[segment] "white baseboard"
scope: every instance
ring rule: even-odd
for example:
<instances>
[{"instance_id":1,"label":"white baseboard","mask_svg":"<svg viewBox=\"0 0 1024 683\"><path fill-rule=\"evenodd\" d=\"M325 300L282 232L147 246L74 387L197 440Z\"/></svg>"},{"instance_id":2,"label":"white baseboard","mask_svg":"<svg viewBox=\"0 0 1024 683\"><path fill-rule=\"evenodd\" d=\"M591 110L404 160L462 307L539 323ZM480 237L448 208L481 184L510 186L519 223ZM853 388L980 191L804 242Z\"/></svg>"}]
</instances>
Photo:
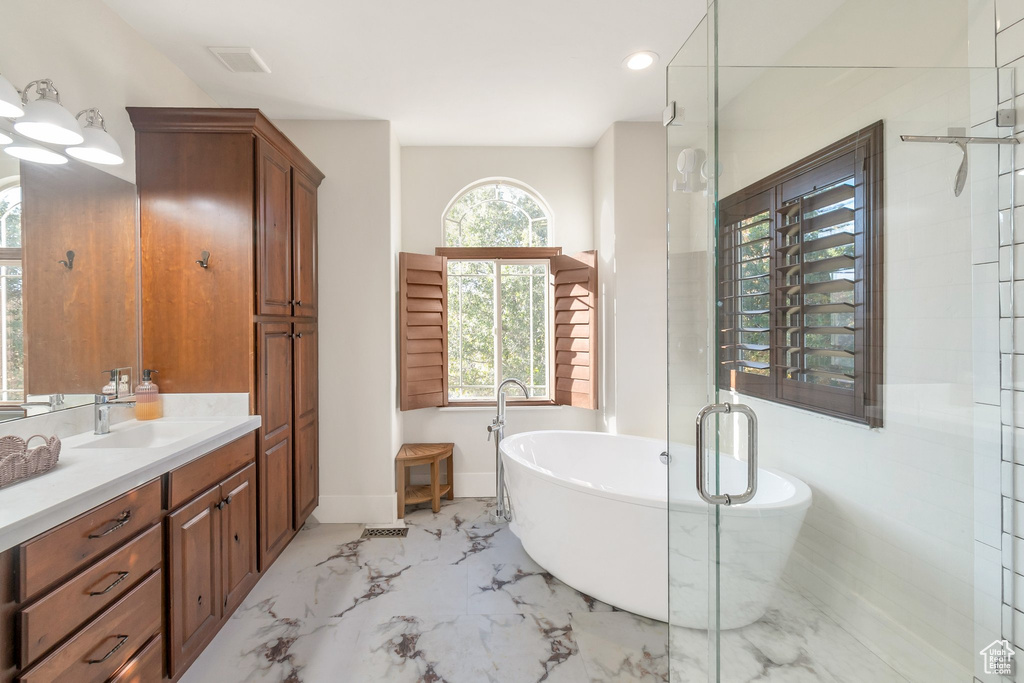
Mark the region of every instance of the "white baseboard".
<instances>
[{"instance_id":1,"label":"white baseboard","mask_svg":"<svg viewBox=\"0 0 1024 683\"><path fill-rule=\"evenodd\" d=\"M368 495L364 496L348 495L320 495L319 507L313 512L320 523L356 523L380 525L389 525L394 523L397 517L397 497L395 493L387 495Z\"/></svg>"},{"instance_id":2,"label":"white baseboard","mask_svg":"<svg viewBox=\"0 0 1024 683\"><path fill-rule=\"evenodd\" d=\"M495 480L495 474L492 472L472 472L468 473L455 473L455 493L456 497L493 497L496 495Z\"/></svg>"},{"instance_id":3,"label":"white baseboard","mask_svg":"<svg viewBox=\"0 0 1024 683\"><path fill-rule=\"evenodd\" d=\"M463 473L455 472L455 494L456 498L469 497L492 497L496 496L495 483L495 474L491 472L477 472ZM414 485L425 485L430 483L429 474L414 473L410 478L410 483ZM442 473L442 482L445 479Z\"/></svg>"}]
</instances>

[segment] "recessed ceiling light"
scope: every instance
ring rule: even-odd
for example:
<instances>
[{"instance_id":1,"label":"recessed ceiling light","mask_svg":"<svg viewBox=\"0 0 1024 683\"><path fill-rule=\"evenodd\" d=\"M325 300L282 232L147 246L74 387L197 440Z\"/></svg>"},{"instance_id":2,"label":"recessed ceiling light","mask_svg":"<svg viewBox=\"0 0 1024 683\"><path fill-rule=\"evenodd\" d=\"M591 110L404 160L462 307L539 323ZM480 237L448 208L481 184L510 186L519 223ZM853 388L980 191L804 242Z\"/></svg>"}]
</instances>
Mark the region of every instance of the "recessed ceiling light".
<instances>
[{"instance_id":1,"label":"recessed ceiling light","mask_svg":"<svg viewBox=\"0 0 1024 683\"><path fill-rule=\"evenodd\" d=\"M641 51L629 55L624 61L624 65L631 70L642 70L648 68L657 62L659 56L655 53L650 51Z\"/></svg>"}]
</instances>

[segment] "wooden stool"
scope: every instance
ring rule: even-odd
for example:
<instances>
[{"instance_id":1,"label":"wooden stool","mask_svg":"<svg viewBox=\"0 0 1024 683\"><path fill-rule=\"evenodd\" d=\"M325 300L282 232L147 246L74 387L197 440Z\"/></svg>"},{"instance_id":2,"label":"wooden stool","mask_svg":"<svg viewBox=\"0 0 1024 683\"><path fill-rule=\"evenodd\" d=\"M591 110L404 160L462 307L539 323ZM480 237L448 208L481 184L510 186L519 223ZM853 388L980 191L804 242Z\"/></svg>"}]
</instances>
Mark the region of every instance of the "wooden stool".
<instances>
[{"instance_id":1,"label":"wooden stool","mask_svg":"<svg viewBox=\"0 0 1024 683\"><path fill-rule=\"evenodd\" d=\"M420 444L404 444L396 457L396 472L398 519L404 518L405 506L430 501L432 505L432 510L436 513L440 511L440 499L443 494L450 500L454 498L453 475L453 443L424 443ZM430 464L430 485L406 486L406 468L425 464ZM447 485L440 485L440 461L447 459Z\"/></svg>"}]
</instances>

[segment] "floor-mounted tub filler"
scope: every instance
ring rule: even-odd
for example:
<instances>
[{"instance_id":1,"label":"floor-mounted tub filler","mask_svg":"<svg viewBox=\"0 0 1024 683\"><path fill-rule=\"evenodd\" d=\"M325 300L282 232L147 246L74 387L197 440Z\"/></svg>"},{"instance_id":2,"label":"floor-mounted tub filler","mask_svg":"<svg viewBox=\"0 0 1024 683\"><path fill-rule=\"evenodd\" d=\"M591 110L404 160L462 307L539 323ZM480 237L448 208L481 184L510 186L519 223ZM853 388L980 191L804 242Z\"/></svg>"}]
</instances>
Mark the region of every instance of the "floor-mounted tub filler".
<instances>
[{"instance_id":1,"label":"floor-mounted tub filler","mask_svg":"<svg viewBox=\"0 0 1024 683\"><path fill-rule=\"evenodd\" d=\"M707 630L709 622L709 574L708 549L715 530L713 514L721 515L719 562L720 628L729 629L743 627L761 618L768 607L811 502L811 491L801 480L777 471L759 469L757 493L748 504L711 507L697 496L693 446L672 446L673 466L690 477L672 497L672 515L668 514L667 468L661 457L665 442L653 439L577 431L537 431L506 437L501 445L512 508L511 529L534 560L561 581L597 599L630 612L666 622L670 606L674 625ZM723 490L742 490L747 475L745 463L728 457L719 459ZM666 542L670 522L675 537L693 540L684 547L673 547L670 561ZM673 605L668 604L668 562L673 564Z\"/></svg>"}]
</instances>

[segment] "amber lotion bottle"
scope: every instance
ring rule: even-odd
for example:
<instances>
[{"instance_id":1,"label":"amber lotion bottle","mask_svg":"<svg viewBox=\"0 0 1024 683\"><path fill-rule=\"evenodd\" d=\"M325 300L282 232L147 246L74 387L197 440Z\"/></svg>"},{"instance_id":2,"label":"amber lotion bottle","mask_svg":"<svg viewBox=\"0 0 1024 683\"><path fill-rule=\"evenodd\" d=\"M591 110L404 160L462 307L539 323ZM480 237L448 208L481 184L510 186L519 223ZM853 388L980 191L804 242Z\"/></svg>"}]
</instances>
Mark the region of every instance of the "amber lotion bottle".
<instances>
[{"instance_id":1,"label":"amber lotion bottle","mask_svg":"<svg viewBox=\"0 0 1024 683\"><path fill-rule=\"evenodd\" d=\"M142 381L135 389L135 418L140 421L157 419L162 417L162 404L158 386L152 380L152 374L157 370L144 369Z\"/></svg>"}]
</instances>

